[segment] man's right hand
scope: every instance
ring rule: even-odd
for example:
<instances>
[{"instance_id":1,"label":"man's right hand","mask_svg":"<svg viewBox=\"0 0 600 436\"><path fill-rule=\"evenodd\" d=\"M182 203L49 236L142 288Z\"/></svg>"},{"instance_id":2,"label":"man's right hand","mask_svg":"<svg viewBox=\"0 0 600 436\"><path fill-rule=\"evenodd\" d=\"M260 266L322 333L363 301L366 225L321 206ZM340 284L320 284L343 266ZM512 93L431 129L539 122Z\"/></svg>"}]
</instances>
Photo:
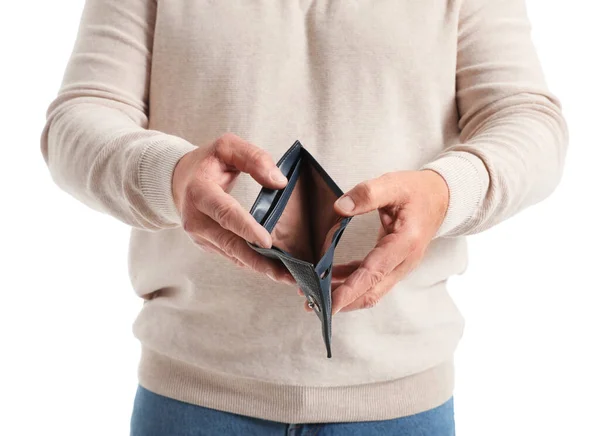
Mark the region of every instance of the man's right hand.
<instances>
[{"instance_id":1,"label":"man's right hand","mask_svg":"<svg viewBox=\"0 0 600 436\"><path fill-rule=\"evenodd\" d=\"M234 135L228 133L216 140L211 146L195 150L184 155L177 164L173 176L172 187L175 204L180 215L183 228L192 240L203 249L219 254L231 260L240 266L247 267L266 275L273 280L290 284L296 283L282 264L259 254L249 247L245 241L249 241L259 246L267 248L271 247L272 241L270 234L229 194L240 172L246 172L261 185L273 189L281 189L287 184L287 180L266 151Z\"/></svg>"}]
</instances>

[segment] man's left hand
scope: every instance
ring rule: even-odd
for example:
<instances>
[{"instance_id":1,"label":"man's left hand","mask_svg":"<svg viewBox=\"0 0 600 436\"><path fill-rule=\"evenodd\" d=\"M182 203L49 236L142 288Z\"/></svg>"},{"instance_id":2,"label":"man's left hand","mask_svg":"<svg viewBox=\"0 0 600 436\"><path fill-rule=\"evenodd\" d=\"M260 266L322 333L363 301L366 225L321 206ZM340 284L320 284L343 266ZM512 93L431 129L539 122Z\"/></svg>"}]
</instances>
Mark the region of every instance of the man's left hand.
<instances>
[{"instance_id":1,"label":"man's left hand","mask_svg":"<svg viewBox=\"0 0 600 436\"><path fill-rule=\"evenodd\" d=\"M436 234L446 215L449 199L448 188L444 179L436 172L429 170L386 173L378 178L361 183L348 192L335 203L335 211L343 216L354 216L378 210L382 226L376 246L362 261L341 265L336 265L332 271L335 282L332 287L332 312L347 311L374 307L387 292L419 264L429 244Z\"/></svg>"}]
</instances>

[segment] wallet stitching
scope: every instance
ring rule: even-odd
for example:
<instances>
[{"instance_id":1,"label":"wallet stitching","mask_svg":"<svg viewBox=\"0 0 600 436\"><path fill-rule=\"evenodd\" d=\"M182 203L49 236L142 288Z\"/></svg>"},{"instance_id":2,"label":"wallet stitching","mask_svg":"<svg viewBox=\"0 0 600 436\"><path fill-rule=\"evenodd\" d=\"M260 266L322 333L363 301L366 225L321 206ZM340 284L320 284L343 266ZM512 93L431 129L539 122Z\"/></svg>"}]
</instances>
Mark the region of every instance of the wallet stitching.
<instances>
[{"instance_id":1,"label":"wallet stitching","mask_svg":"<svg viewBox=\"0 0 600 436\"><path fill-rule=\"evenodd\" d=\"M282 164L287 158L288 156L294 152L300 147L300 148L304 148L300 142L299 140L296 140L292 146L287 150L278 162L278 166Z\"/></svg>"}]
</instances>

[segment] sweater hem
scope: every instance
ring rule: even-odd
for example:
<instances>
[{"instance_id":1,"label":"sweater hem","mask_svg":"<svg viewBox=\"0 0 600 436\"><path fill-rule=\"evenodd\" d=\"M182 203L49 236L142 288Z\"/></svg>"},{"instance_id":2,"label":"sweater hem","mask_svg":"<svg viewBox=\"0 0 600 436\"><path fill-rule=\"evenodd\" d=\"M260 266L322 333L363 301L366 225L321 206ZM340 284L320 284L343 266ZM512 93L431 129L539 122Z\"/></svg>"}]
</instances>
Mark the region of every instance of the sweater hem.
<instances>
[{"instance_id":1,"label":"sweater hem","mask_svg":"<svg viewBox=\"0 0 600 436\"><path fill-rule=\"evenodd\" d=\"M373 421L393 419L420 413L441 405L452 397L454 386L454 365L452 359L427 370L395 380L348 386L307 386L276 384L272 382L213 372L186 362L171 358L143 346L137 375L139 384L151 392L184 402L236 414L288 424Z\"/></svg>"}]
</instances>

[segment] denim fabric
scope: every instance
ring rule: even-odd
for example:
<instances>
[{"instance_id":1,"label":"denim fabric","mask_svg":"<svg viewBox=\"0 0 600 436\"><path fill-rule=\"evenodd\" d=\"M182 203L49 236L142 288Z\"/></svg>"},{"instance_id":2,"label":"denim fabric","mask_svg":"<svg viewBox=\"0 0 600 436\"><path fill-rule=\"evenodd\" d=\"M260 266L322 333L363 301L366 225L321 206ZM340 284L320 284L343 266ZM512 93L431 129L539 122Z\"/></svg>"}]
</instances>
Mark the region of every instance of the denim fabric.
<instances>
[{"instance_id":1,"label":"denim fabric","mask_svg":"<svg viewBox=\"0 0 600 436\"><path fill-rule=\"evenodd\" d=\"M131 436L234 436L238 435L251 436L379 436L391 435L400 436L455 436L453 399L434 409L414 415L390 420L365 422L333 423L289 424L248 417L203 407L182 402L153 393L138 385L131 420Z\"/></svg>"}]
</instances>

